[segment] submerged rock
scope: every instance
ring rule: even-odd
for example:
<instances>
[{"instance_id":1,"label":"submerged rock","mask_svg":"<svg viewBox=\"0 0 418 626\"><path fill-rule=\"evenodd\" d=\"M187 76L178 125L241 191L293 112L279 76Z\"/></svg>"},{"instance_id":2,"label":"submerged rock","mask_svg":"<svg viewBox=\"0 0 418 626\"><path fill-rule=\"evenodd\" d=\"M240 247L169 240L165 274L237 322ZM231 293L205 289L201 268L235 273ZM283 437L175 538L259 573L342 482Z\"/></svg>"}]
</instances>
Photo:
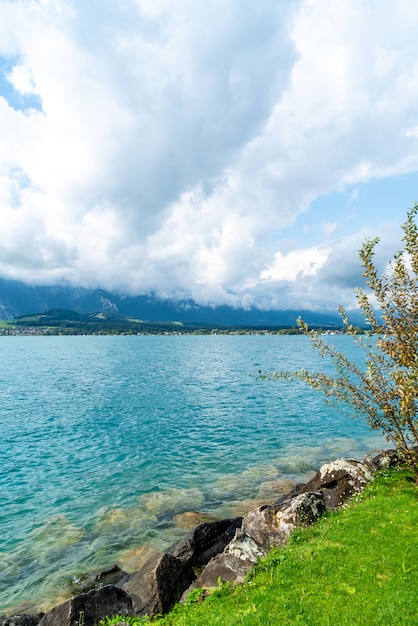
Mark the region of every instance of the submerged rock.
<instances>
[{"instance_id":1,"label":"submerged rock","mask_svg":"<svg viewBox=\"0 0 418 626\"><path fill-rule=\"evenodd\" d=\"M100 586L108 585L110 584L114 584L120 581L127 574L116 564L107 569L102 571L94 577L94 581Z\"/></svg>"},{"instance_id":2,"label":"submerged rock","mask_svg":"<svg viewBox=\"0 0 418 626\"><path fill-rule=\"evenodd\" d=\"M123 569L129 574L139 570L148 560L153 555L157 554L157 551L153 549L146 545L142 545L141 547L133 548L130 549L121 554L118 560Z\"/></svg>"},{"instance_id":3,"label":"submerged rock","mask_svg":"<svg viewBox=\"0 0 418 626\"><path fill-rule=\"evenodd\" d=\"M182 513L175 515L173 519L178 527L189 531L193 529L198 525L202 523L219 520L219 516L214 515L212 514L195 511L187 511Z\"/></svg>"},{"instance_id":4,"label":"submerged rock","mask_svg":"<svg viewBox=\"0 0 418 626\"><path fill-rule=\"evenodd\" d=\"M125 577L128 574L122 570L116 563L113 566L96 574L88 574L79 578L74 576L69 585L72 596L87 592L94 588L109 585L114 585Z\"/></svg>"},{"instance_id":5,"label":"submerged rock","mask_svg":"<svg viewBox=\"0 0 418 626\"><path fill-rule=\"evenodd\" d=\"M0 618L0 626L37 626L41 620L45 613L39 613L35 615L23 614L2 618Z\"/></svg>"}]
</instances>

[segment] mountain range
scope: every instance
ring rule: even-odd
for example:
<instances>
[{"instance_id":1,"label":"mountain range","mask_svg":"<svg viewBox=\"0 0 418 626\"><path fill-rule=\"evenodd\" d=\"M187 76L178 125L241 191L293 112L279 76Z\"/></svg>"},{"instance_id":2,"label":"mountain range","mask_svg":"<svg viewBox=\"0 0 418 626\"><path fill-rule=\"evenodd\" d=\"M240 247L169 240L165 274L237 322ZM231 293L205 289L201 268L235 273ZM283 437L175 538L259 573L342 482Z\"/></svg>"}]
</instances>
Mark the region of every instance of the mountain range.
<instances>
[{"instance_id":1,"label":"mountain range","mask_svg":"<svg viewBox=\"0 0 418 626\"><path fill-rule=\"evenodd\" d=\"M152 294L135 296L125 295L99 289L90 289L66 285L46 286L36 286L13 280L0 279L0 319L5 320L20 316L43 312L52 309L66 309L85 314L101 311L113 312L121 316L132 317L149 322L183 322L187 323L261 327L266 326L295 326L297 317L301 315L307 323L320 326L341 326L341 320L336 312L315 312L303 310L262 310L255 307L248 309L239 308L223 305L213 307L201 306L190 300L177 301L161 299ZM359 323L358 318L353 317L353 322Z\"/></svg>"}]
</instances>

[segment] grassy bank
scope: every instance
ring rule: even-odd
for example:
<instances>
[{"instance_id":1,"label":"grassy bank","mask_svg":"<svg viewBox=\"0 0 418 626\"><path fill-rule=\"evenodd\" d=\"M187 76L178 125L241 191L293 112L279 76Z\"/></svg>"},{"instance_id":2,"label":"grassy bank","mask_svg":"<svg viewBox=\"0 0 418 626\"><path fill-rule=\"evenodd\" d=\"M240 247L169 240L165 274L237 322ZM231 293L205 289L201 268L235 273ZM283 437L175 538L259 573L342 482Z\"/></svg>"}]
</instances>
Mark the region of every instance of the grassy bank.
<instances>
[{"instance_id":1,"label":"grassy bank","mask_svg":"<svg viewBox=\"0 0 418 626\"><path fill-rule=\"evenodd\" d=\"M187 606L177 606L169 615L155 622L160 626L181 626L292 625L296 624L311 625L418 625L418 487L414 484L411 473L395 469L382 472L372 484L345 509L327 516L311 528L296 533L287 547L274 550L260 562L245 585L235 589L224 586L203 601L189 602ZM130 619L128 624L141 624L140 619ZM119 619L112 619L105 624L117 624Z\"/></svg>"}]
</instances>

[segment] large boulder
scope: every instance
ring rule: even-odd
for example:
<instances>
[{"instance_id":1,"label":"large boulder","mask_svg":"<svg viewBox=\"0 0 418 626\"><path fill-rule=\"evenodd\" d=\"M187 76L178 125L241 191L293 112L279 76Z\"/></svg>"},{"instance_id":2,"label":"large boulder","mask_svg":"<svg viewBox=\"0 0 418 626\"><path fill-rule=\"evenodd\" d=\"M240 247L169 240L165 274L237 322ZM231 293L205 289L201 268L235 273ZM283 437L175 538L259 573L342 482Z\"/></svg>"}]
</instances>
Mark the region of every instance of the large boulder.
<instances>
[{"instance_id":1,"label":"large boulder","mask_svg":"<svg viewBox=\"0 0 418 626\"><path fill-rule=\"evenodd\" d=\"M227 519L201 523L192 530L182 539L169 549L168 553L176 557L185 563L189 564L194 568L200 568L204 566L216 555L222 552L233 538L237 529L241 526L243 517L237 517L235 518Z\"/></svg>"},{"instance_id":2,"label":"large boulder","mask_svg":"<svg viewBox=\"0 0 418 626\"><path fill-rule=\"evenodd\" d=\"M320 469L310 481L299 489L299 494L318 491L322 492L325 503L326 510L332 510L339 507L355 494L363 490L367 484L374 479L369 468L364 463L351 459L346 459L340 458L324 465Z\"/></svg>"},{"instance_id":3,"label":"large boulder","mask_svg":"<svg viewBox=\"0 0 418 626\"><path fill-rule=\"evenodd\" d=\"M96 588L69 599L65 602L55 607L44 616L40 622L40 626L77 626L82 623L85 626L94 626L101 620L108 616L123 614L127 615L132 614L132 601L129 595L123 590L111 585L107 585L100 588Z\"/></svg>"},{"instance_id":4,"label":"large boulder","mask_svg":"<svg viewBox=\"0 0 418 626\"><path fill-rule=\"evenodd\" d=\"M243 520L242 531L264 549L268 549L273 546L285 544L290 536L297 526L307 526L316 521L325 511L325 503L321 493L315 492L309 492L291 498L278 505L268 505L262 506L250 512Z\"/></svg>"},{"instance_id":5,"label":"large boulder","mask_svg":"<svg viewBox=\"0 0 418 626\"><path fill-rule=\"evenodd\" d=\"M264 505L250 512L243 520L241 529L237 529L234 537L225 548L223 552L214 556L205 567L202 572L182 596L181 601L185 601L192 590L201 587L208 590L216 588L220 582L243 583L247 575L258 559L262 557L271 546L284 544L298 524L305 526L314 522L325 510L325 504L321 493L310 493L288 498L285 502L278 505Z\"/></svg>"},{"instance_id":6,"label":"large boulder","mask_svg":"<svg viewBox=\"0 0 418 626\"><path fill-rule=\"evenodd\" d=\"M154 555L147 561L139 571L128 577L122 585L122 589L131 597L135 614L152 616L161 613L167 613L180 599L183 593L196 577L190 564L183 561L168 553L161 555Z\"/></svg>"},{"instance_id":7,"label":"large boulder","mask_svg":"<svg viewBox=\"0 0 418 626\"><path fill-rule=\"evenodd\" d=\"M243 583L247 574L260 557L264 556L265 552L257 545L253 539L238 529L232 541L228 544L223 552L213 557L198 577L184 593L180 602L184 602L191 591L196 588L213 589L218 587L219 581L226 582L231 582L235 584Z\"/></svg>"}]
</instances>

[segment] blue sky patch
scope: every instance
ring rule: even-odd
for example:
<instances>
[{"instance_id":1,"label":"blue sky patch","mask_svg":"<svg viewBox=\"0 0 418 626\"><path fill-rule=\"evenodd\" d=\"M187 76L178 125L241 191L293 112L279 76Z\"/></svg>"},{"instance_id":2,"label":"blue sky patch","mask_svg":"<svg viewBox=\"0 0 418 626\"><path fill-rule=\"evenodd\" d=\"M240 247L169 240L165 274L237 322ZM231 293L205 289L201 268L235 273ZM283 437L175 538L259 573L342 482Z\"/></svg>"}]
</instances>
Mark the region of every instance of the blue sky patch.
<instances>
[{"instance_id":1,"label":"blue sky patch","mask_svg":"<svg viewBox=\"0 0 418 626\"><path fill-rule=\"evenodd\" d=\"M6 99L10 107L18 111L25 111L32 109L42 111L42 101L39 96L32 94L22 94L16 91L8 80L7 78L14 66L18 64L20 60L19 56L8 57L0 56L0 96Z\"/></svg>"}]
</instances>

